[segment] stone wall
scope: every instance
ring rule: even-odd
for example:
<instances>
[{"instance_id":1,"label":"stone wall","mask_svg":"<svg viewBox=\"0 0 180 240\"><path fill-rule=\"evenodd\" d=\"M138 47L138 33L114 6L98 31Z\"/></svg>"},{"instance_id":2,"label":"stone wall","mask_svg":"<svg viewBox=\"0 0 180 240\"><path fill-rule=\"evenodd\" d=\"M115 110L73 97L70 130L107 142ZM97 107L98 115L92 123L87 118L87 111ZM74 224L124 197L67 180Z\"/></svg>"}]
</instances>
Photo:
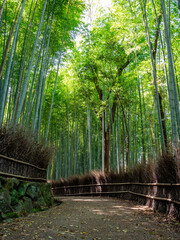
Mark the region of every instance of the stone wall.
<instances>
[{"instance_id":1,"label":"stone wall","mask_svg":"<svg viewBox=\"0 0 180 240\"><path fill-rule=\"evenodd\" d=\"M53 205L54 199L51 190L51 185L46 183L29 182L16 179L17 178L4 178L0 177L0 221L6 220L6 219L15 217L24 216L30 213L39 211L49 207Z\"/></svg>"}]
</instances>

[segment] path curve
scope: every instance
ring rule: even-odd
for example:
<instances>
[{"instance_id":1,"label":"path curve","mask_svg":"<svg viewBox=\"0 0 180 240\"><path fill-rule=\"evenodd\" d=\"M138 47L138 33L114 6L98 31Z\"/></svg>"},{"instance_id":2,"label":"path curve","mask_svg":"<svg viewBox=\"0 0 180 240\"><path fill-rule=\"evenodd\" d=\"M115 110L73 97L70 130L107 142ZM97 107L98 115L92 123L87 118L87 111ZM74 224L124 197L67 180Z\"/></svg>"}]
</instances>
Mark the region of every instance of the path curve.
<instances>
[{"instance_id":1,"label":"path curve","mask_svg":"<svg viewBox=\"0 0 180 240\"><path fill-rule=\"evenodd\" d=\"M34 239L43 240L51 240L49 239L58 240L65 239L70 240L79 239L96 240L100 239L105 240L157 240L169 240L180 239L180 223L174 220L166 219L164 215L157 213L155 213L150 209L144 206L135 205L130 201L111 198L85 197L68 197L64 198L58 198L59 200L64 202L61 205L53 207L46 211L33 214L23 218L15 219L10 223L6 223L0 224L0 236L2 240L30 240Z\"/></svg>"}]
</instances>

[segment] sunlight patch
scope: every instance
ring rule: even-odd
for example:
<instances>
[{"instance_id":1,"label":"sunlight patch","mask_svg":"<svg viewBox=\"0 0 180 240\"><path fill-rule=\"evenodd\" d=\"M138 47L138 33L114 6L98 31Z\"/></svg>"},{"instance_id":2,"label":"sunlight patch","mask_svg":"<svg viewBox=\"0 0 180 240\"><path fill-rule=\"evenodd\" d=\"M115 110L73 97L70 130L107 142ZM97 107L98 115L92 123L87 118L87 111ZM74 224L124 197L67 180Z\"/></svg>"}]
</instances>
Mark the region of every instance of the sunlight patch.
<instances>
[{"instance_id":1,"label":"sunlight patch","mask_svg":"<svg viewBox=\"0 0 180 240\"><path fill-rule=\"evenodd\" d=\"M75 201L79 201L90 202L104 202L102 201L106 202L104 201L110 201L106 199L84 199L80 198L82 199L75 199L77 198L71 200Z\"/></svg>"}]
</instances>

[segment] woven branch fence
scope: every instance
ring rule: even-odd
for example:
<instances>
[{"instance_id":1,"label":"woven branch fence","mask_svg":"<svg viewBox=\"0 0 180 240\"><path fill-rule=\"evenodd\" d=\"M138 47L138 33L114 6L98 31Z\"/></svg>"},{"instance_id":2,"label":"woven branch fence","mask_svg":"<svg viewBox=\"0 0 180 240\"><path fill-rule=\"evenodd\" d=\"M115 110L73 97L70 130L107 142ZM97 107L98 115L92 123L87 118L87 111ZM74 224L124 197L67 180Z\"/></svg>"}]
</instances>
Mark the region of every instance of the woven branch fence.
<instances>
[{"instance_id":1,"label":"woven branch fence","mask_svg":"<svg viewBox=\"0 0 180 240\"><path fill-rule=\"evenodd\" d=\"M0 176L7 177L17 178L19 179L31 181L46 182L47 169L41 168L35 165L25 162L11 158L1 155L0 156Z\"/></svg>"}]
</instances>

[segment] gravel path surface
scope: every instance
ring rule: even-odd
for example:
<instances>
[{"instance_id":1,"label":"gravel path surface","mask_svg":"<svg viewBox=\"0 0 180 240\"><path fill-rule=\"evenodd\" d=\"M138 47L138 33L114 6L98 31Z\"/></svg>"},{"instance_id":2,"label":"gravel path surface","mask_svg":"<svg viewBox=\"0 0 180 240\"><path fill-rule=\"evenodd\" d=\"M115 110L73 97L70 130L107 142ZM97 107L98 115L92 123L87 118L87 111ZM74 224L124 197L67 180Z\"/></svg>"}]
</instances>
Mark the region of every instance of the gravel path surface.
<instances>
[{"instance_id":1,"label":"gravel path surface","mask_svg":"<svg viewBox=\"0 0 180 240\"><path fill-rule=\"evenodd\" d=\"M99 240L97 239L108 240L108 239L115 240L151 240L160 239L158 240L175 239L180 240L180 223L174 220L172 220L159 213L155 213L150 209L144 206L135 205L131 201L110 198L86 197L71 197L67 198L59 198L57 199L63 202L61 205L53 207L46 211L33 214L23 218L15 219L12 222L0 223L0 238L3 240L30 240L34 239L43 240L70 239L68 240L78 239Z\"/></svg>"}]
</instances>

